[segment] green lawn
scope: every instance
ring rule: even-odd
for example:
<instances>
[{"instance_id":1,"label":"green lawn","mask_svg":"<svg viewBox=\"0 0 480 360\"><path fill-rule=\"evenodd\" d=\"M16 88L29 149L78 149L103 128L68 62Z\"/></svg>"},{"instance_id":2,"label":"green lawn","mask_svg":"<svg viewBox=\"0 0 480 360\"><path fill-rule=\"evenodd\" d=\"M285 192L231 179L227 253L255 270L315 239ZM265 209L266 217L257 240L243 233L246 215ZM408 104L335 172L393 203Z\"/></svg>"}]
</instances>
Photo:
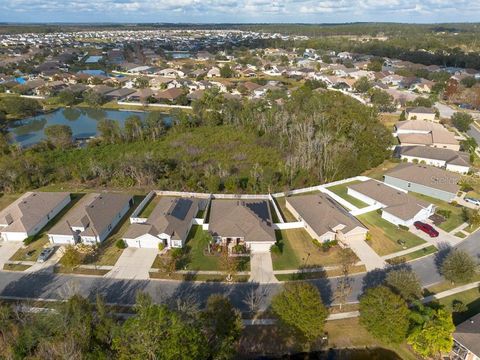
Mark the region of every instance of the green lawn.
<instances>
[{"instance_id":1,"label":"green lawn","mask_svg":"<svg viewBox=\"0 0 480 360\"><path fill-rule=\"evenodd\" d=\"M339 264L339 254L340 248L337 246L325 251L318 245L316 245L310 235L303 229L276 230L277 243L282 250L281 255L272 254L273 270L291 270L301 268L307 266L309 267L314 266L330 266Z\"/></svg>"},{"instance_id":2,"label":"green lawn","mask_svg":"<svg viewBox=\"0 0 480 360\"><path fill-rule=\"evenodd\" d=\"M357 217L369 230L371 237L369 244L377 254L381 256L404 250L425 243L425 241L419 237L408 231L400 229L400 228L383 219L376 211L374 211L369 213L363 214ZM406 242L402 245L397 242L400 240Z\"/></svg>"},{"instance_id":3,"label":"green lawn","mask_svg":"<svg viewBox=\"0 0 480 360\"><path fill-rule=\"evenodd\" d=\"M274 198L284 219L284 221L289 222L296 222L297 220L286 207L286 198L284 197L276 197L278 198Z\"/></svg>"},{"instance_id":4,"label":"green lawn","mask_svg":"<svg viewBox=\"0 0 480 360\"><path fill-rule=\"evenodd\" d=\"M376 167L365 171L365 172L361 175L373 178L378 180L382 180L383 182L383 175L388 171L399 165L400 162L389 159L390 160L385 160L383 163Z\"/></svg>"},{"instance_id":5,"label":"green lawn","mask_svg":"<svg viewBox=\"0 0 480 360\"><path fill-rule=\"evenodd\" d=\"M442 209L446 210L451 211L450 217L446 219L446 221L439 225L440 228L448 232L453 230L465 222L462 215L462 206L455 206L451 204L441 200L430 197L425 195L412 192L408 193L412 195L427 202L434 204L437 210Z\"/></svg>"},{"instance_id":6,"label":"green lawn","mask_svg":"<svg viewBox=\"0 0 480 360\"><path fill-rule=\"evenodd\" d=\"M392 264L396 264L400 262L406 262L414 260L422 257L428 255L435 253L438 249L433 245L426 247L416 251L409 253L405 255L393 258L386 261Z\"/></svg>"},{"instance_id":7,"label":"green lawn","mask_svg":"<svg viewBox=\"0 0 480 360\"><path fill-rule=\"evenodd\" d=\"M458 232L457 232L453 235L455 236L463 239L464 238L467 236L462 232L460 231Z\"/></svg>"},{"instance_id":8,"label":"green lawn","mask_svg":"<svg viewBox=\"0 0 480 360\"><path fill-rule=\"evenodd\" d=\"M360 200L348 194L347 191L348 191L347 187L361 182L362 181L352 181L350 182L326 188L358 208L364 208L368 206L369 205Z\"/></svg>"},{"instance_id":9,"label":"green lawn","mask_svg":"<svg viewBox=\"0 0 480 360\"><path fill-rule=\"evenodd\" d=\"M138 217L143 218L148 218L151 214L158 203L160 199L160 197L158 196L153 196L147 204L143 209L138 216Z\"/></svg>"},{"instance_id":10,"label":"green lawn","mask_svg":"<svg viewBox=\"0 0 480 360\"><path fill-rule=\"evenodd\" d=\"M186 243L186 251L188 255L188 261L186 269L189 270L219 270L219 257L213 256L208 256L204 255L203 250L207 247L208 243L208 238L203 235L203 231L202 226L197 225L193 226L187 238Z\"/></svg>"}]
</instances>

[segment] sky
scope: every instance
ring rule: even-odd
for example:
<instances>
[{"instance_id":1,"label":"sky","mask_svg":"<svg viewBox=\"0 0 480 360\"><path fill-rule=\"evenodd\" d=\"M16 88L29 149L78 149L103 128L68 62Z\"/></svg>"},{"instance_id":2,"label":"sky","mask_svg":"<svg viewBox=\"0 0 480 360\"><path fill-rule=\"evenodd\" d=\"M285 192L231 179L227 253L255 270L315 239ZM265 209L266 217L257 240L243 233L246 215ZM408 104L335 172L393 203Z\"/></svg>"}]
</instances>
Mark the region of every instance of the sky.
<instances>
[{"instance_id":1,"label":"sky","mask_svg":"<svg viewBox=\"0 0 480 360\"><path fill-rule=\"evenodd\" d=\"M294 22L317 23L370 22L397 22L420 23L451 22L480 22L480 0L0 0L0 22L126 22L139 23L143 22L194 23L256 23L263 22L290 23Z\"/></svg>"}]
</instances>

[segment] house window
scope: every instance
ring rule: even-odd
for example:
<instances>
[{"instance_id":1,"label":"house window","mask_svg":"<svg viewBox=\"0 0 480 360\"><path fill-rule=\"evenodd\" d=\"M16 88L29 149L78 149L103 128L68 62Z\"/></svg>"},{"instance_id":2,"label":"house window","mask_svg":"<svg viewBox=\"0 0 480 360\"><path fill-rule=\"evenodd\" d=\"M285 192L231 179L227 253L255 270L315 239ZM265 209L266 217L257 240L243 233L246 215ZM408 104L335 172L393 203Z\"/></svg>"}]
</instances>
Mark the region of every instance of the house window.
<instances>
[{"instance_id":1,"label":"house window","mask_svg":"<svg viewBox=\"0 0 480 360\"><path fill-rule=\"evenodd\" d=\"M409 189L411 187L411 183L408 183L407 186Z\"/></svg>"}]
</instances>

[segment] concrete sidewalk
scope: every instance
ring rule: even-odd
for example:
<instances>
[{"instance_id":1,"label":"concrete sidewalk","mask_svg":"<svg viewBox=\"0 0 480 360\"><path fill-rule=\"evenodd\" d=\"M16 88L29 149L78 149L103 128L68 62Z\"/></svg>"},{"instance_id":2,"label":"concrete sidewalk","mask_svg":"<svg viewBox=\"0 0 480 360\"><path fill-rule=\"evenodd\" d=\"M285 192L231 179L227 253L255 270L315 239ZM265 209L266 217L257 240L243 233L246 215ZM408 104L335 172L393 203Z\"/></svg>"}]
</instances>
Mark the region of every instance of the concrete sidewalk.
<instances>
[{"instance_id":1,"label":"concrete sidewalk","mask_svg":"<svg viewBox=\"0 0 480 360\"><path fill-rule=\"evenodd\" d=\"M403 256L408 254L428 247L433 245L429 243L424 243L401 251L390 254L383 256L382 257L383 260L386 260L394 258L399 256Z\"/></svg>"},{"instance_id":2,"label":"concrete sidewalk","mask_svg":"<svg viewBox=\"0 0 480 360\"><path fill-rule=\"evenodd\" d=\"M480 286L480 281L476 281L478 282L475 282L464 285L448 290L441 292L437 294L431 295L424 298L422 300L423 303L427 303L432 301L438 299L444 298L461 292L477 288Z\"/></svg>"}]
</instances>

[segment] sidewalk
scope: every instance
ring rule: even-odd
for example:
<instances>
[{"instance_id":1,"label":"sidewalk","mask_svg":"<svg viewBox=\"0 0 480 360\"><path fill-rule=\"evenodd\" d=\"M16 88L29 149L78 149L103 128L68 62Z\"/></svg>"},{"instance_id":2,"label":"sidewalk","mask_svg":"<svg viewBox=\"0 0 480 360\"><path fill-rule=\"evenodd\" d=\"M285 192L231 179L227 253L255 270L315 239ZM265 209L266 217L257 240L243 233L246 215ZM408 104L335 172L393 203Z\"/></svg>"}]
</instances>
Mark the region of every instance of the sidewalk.
<instances>
[{"instance_id":1,"label":"sidewalk","mask_svg":"<svg viewBox=\"0 0 480 360\"><path fill-rule=\"evenodd\" d=\"M424 298L422 300L423 303L427 303L432 301L438 299L444 298L458 293L480 287L480 281L476 281L478 282L475 282L464 285L448 290L441 292L437 294L431 295Z\"/></svg>"},{"instance_id":2,"label":"sidewalk","mask_svg":"<svg viewBox=\"0 0 480 360\"><path fill-rule=\"evenodd\" d=\"M388 260L396 257L403 256L408 254L422 249L428 247L432 245L432 244L428 243L421 244L404 250L390 254L383 256L382 257L383 260Z\"/></svg>"}]
</instances>

